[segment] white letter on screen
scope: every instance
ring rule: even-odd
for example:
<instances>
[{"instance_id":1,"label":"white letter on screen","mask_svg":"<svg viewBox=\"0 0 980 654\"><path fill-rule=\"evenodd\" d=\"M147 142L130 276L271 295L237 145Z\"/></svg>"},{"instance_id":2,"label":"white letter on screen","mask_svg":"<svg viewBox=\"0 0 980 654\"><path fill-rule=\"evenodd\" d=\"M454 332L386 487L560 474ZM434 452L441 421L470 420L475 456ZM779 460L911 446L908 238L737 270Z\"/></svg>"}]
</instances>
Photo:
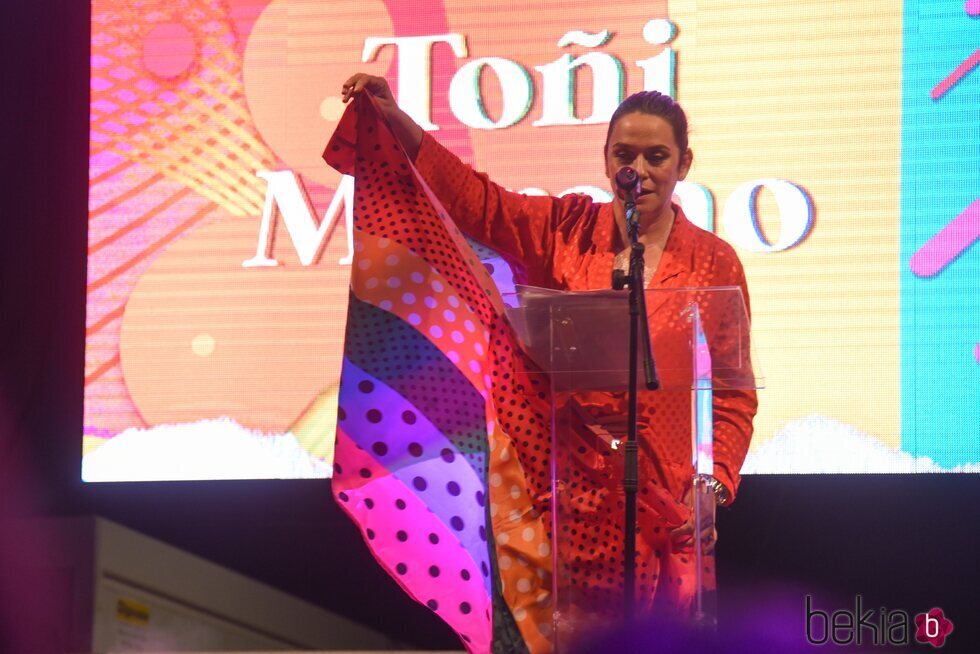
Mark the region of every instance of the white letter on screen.
<instances>
[{"instance_id":1,"label":"white letter on screen","mask_svg":"<svg viewBox=\"0 0 980 654\"><path fill-rule=\"evenodd\" d=\"M389 45L395 45L397 49L398 79L398 104L410 117L426 131L434 131L439 129L431 120L431 51L434 43L448 43L456 57L464 58L468 55L465 37L460 34L451 33L439 35L403 37L369 37L365 39L361 62L370 62L374 60L380 48Z\"/></svg>"},{"instance_id":2,"label":"white letter on screen","mask_svg":"<svg viewBox=\"0 0 980 654\"><path fill-rule=\"evenodd\" d=\"M714 205L713 198L708 188L696 183L679 180L675 186L674 193L690 222L703 229L710 232L714 232Z\"/></svg>"},{"instance_id":3,"label":"white letter on screen","mask_svg":"<svg viewBox=\"0 0 980 654\"><path fill-rule=\"evenodd\" d=\"M644 89L650 91L658 91L676 99L676 57L673 48L667 47L661 53L645 60L635 62L644 72ZM667 19L654 19L647 22L642 31L644 40L651 45L665 45L671 42L676 36L676 25Z\"/></svg>"},{"instance_id":4,"label":"white letter on screen","mask_svg":"<svg viewBox=\"0 0 980 654\"><path fill-rule=\"evenodd\" d=\"M526 115L532 103L533 87L531 77L520 64L503 58L482 58L467 63L459 69L452 79L449 89L449 101L451 110L460 121L470 127L482 129L498 129L514 125ZM495 122L490 119L483 104L480 86L481 73L484 67L489 67L497 76L502 89L503 107L500 118Z\"/></svg>"},{"instance_id":5,"label":"white letter on screen","mask_svg":"<svg viewBox=\"0 0 980 654\"><path fill-rule=\"evenodd\" d=\"M723 223L731 242L747 250L761 252L773 252L786 250L798 244L810 231L812 224L812 202L804 189L784 180L769 178L765 178L742 184L736 188L726 202L723 213ZM756 201L758 193L764 187L774 194L779 213L780 231L778 240L774 243L769 243L763 234L758 219Z\"/></svg>"},{"instance_id":6,"label":"white letter on screen","mask_svg":"<svg viewBox=\"0 0 980 654\"><path fill-rule=\"evenodd\" d=\"M607 123L623 98L624 88L624 75L622 63L615 57L606 53L593 52L574 58L567 53L551 63L535 67L543 76L542 107L542 117L533 122L534 126L570 125ZM593 102L592 113L587 119L578 119L575 114L576 82L574 70L582 66L590 66L593 78ZM557 42L560 47L571 45L597 47L607 42L613 34L607 30L595 35L576 30L567 33Z\"/></svg>"},{"instance_id":7,"label":"white letter on screen","mask_svg":"<svg viewBox=\"0 0 980 654\"><path fill-rule=\"evenodd\" d=\"M326 243L326 236L339 215L341 202L344 207L348 254L337 262L342 265L350 265L353 254L353 204L354 178L346 175L342 177L322 221L316 226L314 210L301 180L291 171L257 171L256 176L267 181L267 189L256 253L254 257L242 262L243 267L267 267L280 265L272 256L272 232L276 213L282 216L288 233L302 265L307 266L315 262Z\"/></svg>"}]
</instances>

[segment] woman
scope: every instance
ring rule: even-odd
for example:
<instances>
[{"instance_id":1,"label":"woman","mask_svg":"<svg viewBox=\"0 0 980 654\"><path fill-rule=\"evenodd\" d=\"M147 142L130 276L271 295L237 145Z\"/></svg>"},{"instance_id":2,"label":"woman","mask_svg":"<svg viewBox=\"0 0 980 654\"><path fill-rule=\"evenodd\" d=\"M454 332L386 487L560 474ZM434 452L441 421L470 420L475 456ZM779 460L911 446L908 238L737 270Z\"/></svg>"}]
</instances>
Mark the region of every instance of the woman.
<instances>
[{"instance_id":1,"label":"woman","mask_svg":"<svg viewBox=\"0 0 980 654\"><path fill-rule=\"evenodd\" d=\"M692 225L671 198L677 181L685 178L693 160L684 112L671 98L654 92L635 94L623 102L611 119L604 149L605 171L615 198L612 203L597 203L585 196L530 197L504 190L443 148L397 106L385 79L357 73L343 84L344 102L362 93L370 94L419 173L464 233L498 251L514 268L516 282L547 288L581 290L609 288L613 270L627 267L624 198L614 182L617 171L628 165L639 173L641 192L636 200L648 289L738 286L748 302L744 272L732 248L719 238ZM550 540L550 523L545 525L550 502L550 452L529 433L539 433L551 410L545 385L523 381L534 377L519 357L494 374L499 427L510 437L495 447L490 459L491 515L495 488L510 489L514 497L527 498L529 510L498 511L492 522L503 595L520 635L533 651L542 650L540 640L549 615L550 565L548 549L526 535L539 528ZM694 523L687 505L692 477L689 392L662 391L642 396L640 444L643 462L638 541L638 596L641 606L686 610L693 595L694 568L690 555ZM590 613L620 607L622 589L621 498L600 467L583 465L578 487L572 489L582 507L575 509L577 520L588 528L563 527L560 537L576 555L570 563L570 592L583 600L576 607ZM755 392L730 390L714 394L715 490L719 504L730 504L738 488L738 472L748 448L756 406ZM590 393L581 395L575 408L587 435L617 436L625 430L625 399L622 394ZM536 581L512 573L511 559L539 572ZM506 491L495 492L505 502Z\"/></svg>"}]
</instances>

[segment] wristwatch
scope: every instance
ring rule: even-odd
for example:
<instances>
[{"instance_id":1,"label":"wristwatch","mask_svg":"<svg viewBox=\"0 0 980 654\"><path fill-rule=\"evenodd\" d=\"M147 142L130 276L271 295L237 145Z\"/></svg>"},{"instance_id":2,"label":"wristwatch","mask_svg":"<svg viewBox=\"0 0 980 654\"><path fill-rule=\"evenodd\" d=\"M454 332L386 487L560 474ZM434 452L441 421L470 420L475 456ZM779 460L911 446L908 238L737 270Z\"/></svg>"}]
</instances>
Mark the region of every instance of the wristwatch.
<instances>
[{"instance_id":1,"label":"wristwatch","mask_svg":"<svg viewBox=\"0 0 980 654\"><path fill-rule=\"evenodd\" d=\"M715 495L716 503L719 506L725 506L729 503L731 496L727 488L716 478L712 476L707 480L707 485Z\"/></svg>"}]
</instances>

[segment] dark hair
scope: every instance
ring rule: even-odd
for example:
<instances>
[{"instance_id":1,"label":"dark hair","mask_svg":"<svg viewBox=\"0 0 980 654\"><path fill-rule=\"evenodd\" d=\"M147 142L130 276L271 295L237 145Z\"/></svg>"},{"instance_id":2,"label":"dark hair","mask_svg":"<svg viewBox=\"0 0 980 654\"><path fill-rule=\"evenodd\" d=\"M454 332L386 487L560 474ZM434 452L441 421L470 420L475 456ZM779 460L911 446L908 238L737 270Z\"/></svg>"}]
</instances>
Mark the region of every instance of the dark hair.
<instances>
[{"instance_id":1,"label":"dark hair","mask_svg":"<svg viewBox=\"0 0 980 654\"><path fill-rule=\"evenodd\" d=\"M610 136L615 123L624 116L633 113L640 113L657 116L663 119L671 125L675 140L682 156L688 147L688 124L686 114L679 104L669 96L656 91L640 91L629 96L617 107L609 121L604 151L608 148Z\"/></svg>"}]
</instances>

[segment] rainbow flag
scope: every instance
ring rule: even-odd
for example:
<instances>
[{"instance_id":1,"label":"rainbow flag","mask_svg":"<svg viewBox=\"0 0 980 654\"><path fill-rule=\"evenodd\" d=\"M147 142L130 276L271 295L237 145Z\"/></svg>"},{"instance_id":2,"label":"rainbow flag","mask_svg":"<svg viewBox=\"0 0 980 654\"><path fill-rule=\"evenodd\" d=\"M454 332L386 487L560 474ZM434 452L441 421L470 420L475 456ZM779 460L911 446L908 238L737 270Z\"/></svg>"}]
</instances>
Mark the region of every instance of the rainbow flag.
<instances>
[{"instance_id":1,"label":"rainbow flag","mask_svg":"<svg viewBox=\"0 0 980 654\"><path fill-rule=\"evenodd\" d=\"M497 566L489 523L488 472L495 411L492 395L491 337L503 331L503 303L490 275L408 159L369 97L359 97L342 119L323 156L336 169L355 178L354 257L339 402L333 491L340 505L357 524L374 556L413 598L431 608L456 631L470 651L490 651Z\"/></svg>"}]
</instances>

